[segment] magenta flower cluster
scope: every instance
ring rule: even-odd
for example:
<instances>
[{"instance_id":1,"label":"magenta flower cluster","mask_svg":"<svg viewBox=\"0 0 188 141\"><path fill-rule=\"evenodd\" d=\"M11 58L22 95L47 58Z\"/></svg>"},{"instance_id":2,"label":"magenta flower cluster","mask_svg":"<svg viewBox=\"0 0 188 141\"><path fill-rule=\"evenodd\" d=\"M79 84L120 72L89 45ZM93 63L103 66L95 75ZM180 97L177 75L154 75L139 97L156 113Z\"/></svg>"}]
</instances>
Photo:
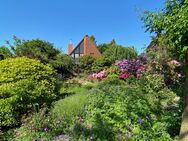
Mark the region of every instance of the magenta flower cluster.
<instances>
[{"instance_id":1,"label":"magenta flower cluster","mask_svg":"<svg viewBox=\"0 0 188 141\"><path fill-rule=\"evenodd\" d=\"M137 76L137 74L139 74L145 71L146 71L146 65L145 67L141 61L137 59L132 59L134 60L124 60L118 61L114 64L118 66L119 66L120 70L121 70L122 74L127 74Z\"/></svg>"},{"instance_id":2,"label":"magenta flower cluster","mask_svg":"<svg viewBox=\"0 0 188 141\"><path fill-rule=\"evenodd\" d=\"M124 73L119 75L119 79L124 79L129 78L130 75L128 73Z\"/></svg>"},{"instance_id":3,"label":"magenta flower cluster","mask_svg":"<svg viewBox=\"0 0 188 141\"><path fill-rule=\"evenodd\" d=\"M88 78L88 79L92 80L93 79L102 80L106 78L107 77L107 73L104 69L103 71L101 71L98 73L94 73L89 75Z\"/></svg>"},{"instance_id":4,"label":"magenta flower cluster","mask_svg":"<svg viewBox=\"0 0 188 141\"><path fill-rule=\"evenodd\" d=\"M129 60L131 61L127 60L121 60L123 61L118 61L114 64L118 65L123 73L126 72L131 72L129 73L133 72L136 72L141 66L141 62L138 60Z\"/></svg>"}]
</instances>

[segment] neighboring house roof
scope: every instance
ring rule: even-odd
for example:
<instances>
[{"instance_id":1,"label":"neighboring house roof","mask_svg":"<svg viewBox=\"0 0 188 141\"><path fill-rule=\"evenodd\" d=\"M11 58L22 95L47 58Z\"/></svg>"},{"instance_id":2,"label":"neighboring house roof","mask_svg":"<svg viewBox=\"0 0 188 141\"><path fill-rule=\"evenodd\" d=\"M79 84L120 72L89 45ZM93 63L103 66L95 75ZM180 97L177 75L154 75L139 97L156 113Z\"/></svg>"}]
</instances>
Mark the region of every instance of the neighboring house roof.
<instances>
[{"instance_id":1,"label":"neighboring house roof","mask_svg":"<svg viewBox=\"0 0 188 141\"><path fill-rule=\"evenodd\" d=\"M77 54L78 54L80 58L81 55L91 55L95 57L100 57L101 55L101 54L95 44L93 43L88 35L86 35L77 45L73 50L72 47L73 49L72 44L69 44L69 50L68 48L69 52L69 55L73 55L73 56L75 59L74 55Z\"/></svg>"},{"instance_id":2,"label":"neighboring house roof","mask_svg":"<svg viewBox=\"0 0 188 141\"><path fill-rule=\"evenodd\" d=\"M79 43L71 52L69 55L71 55L80 45L84 40L85 36ZM86 36L87 36L87 35L86 34Z\"/></svg>"}]
</instances>

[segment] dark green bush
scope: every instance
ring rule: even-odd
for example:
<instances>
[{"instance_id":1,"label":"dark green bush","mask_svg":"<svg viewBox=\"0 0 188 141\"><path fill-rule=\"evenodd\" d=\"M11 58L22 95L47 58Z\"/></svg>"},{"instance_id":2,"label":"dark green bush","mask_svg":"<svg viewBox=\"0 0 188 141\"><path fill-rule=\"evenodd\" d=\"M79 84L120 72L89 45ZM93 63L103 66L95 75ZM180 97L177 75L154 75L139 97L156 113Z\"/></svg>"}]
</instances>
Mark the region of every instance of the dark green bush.
<instances>
[{"instance_id":1,"label":"dark green bush","mask_svg":"<svg viewBox=\"0 0 188 141\"><path fill-rule=\"evenodd\" d=\"M4 46L0 46L0 60L2 60L7 58L12 57L12 53L11 52L8 48Z\"/></svg>"},{"instance_id":2,"label":"dark green bush","mask_svg":"<svg viewBox=\"0 0 188 141\"><path fill-rule=\"evenodd\" d=\"M97 59L96 60L93 64L92 67L92 71L94 72L98 72L104 69L106 69L110 66L111 66L112 63L110 59L109 58L101 57Z\"/></svg>"},{"instance_id":3,"label":"dark green bush","mask_svg":"<svg viewBox=\"0 0 188 141\"><path fill-rule=\"evenodd\" d=\"M19 122L19 118L20 114L24 113L33 106L32 105L32 104L37 103L41 104L45 102L49 102L52 101L55 96L54 92L56 79L55 78L55 73L51 66L47 65L44 65L38 61L37 60L29 59L25 57L22 57L18 58L6 59L0 62L0 115L1 119L0 126L11 126L16 124Z\"/></svg>"},{"instance_id":4,"label":"dark green bush","mask_svg":"<svg viewBox=\"0 0 188 141\"><path fill-rule=\"evenodd\" d=\"M54 59L49 61L50 64L56 69L59 74L65 75L72 74L75 70L76 67L75 60L73 60L70 56L63 54L59 54L55 56Z\"/></svg>"},{"instance_id":5,"label":"dark green bush","mask_svg":"<svg viewBox=\"0 0 188 141\"><path fill-rule=\"evenodd\" d=\"M95 61L97 59L92 56L85 55L85 56L80 57L79 64L78 64L81 71L82 72L91 72L92 65Z\"/></svg>"}]
</instances>

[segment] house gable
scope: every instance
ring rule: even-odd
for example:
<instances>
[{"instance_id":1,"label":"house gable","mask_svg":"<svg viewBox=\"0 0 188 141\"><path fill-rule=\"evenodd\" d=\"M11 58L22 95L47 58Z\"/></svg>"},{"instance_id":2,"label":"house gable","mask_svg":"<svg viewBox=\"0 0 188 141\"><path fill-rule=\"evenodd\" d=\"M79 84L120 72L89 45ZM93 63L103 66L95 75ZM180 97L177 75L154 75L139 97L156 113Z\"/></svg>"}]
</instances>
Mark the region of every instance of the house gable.
<instances>
[{"instance_id":1,"label":"house gable","mask_svg":"<svg viewBox=\"0 0 188 141\"><path fill-rule=\"evenodd\" d=\"M72 44L69 44L69 55L73 57L76 61L77 62L79 61L79 57L86 55L90 55L96 58L100 57L101 55L101 54L94 43L93 43L88 35L87 34L73 50L72 49Z\"/></svg>"}]
</instances>

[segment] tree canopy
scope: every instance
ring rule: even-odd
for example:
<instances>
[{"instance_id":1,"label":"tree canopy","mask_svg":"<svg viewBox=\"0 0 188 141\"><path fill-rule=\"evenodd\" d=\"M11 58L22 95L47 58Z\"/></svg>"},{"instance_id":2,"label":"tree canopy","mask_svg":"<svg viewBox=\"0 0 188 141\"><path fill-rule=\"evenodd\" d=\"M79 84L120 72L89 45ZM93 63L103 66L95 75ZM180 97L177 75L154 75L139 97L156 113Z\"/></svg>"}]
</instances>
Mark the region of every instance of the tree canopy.
<instances>
[{"instance_id":1,"label":"tree canopy","mask_svg":"<svg viewBox=\"0 0 188 141\"><path fill-rule=\"evenodd\" d=\"M183 141L187 141L188 139L188 128L187 130L188 123L188 119L187 121L188 115L188 85L188 34L188 0L166 0L166 5L163 9L158 12L155 12L145 11L145 16L141 19L143 20L145 24L146 30L156 34L159 39L160 43L165 44L171 49L172 53L184 61L184 68L185 82L184 93L185 109L183 115L180 133L180 140Z\"/></svg>"},{"instance_id":2,"label":"tree canopy","mask_svg":"<svg viewBox=\"0 0 188 141\"><path fill-rule=\"evenodd\" d=\"M73 59L70 57L62 53L61 52L59 49L55 48L53 44L47 41L38 39L27 40L23 40L18 38L15 36L13 37L14 41L13 45L12 45L8 42L15 55L15 56L19 57L26 56L26 57L35 59L39 60L43 63L46 64L50 64L56 69L58 73L62 74L69 73L73 70L75 64Z\"/></svg>"},{"instance_id":3,"label":"tree canopy","mask_svg":"<svg viewBox=\"0 0 188 141\"><path fill-rule=\"evenodd\" d=\"M161 42L169 46L170 46L170 48L178 57L182 58L186 57L185 56L188 52L188 0L167 0L166 2L166 6L161 10L159 12L155 12L145 11L145 16L141 19L143 20L145 24L146 30L156 34Z\"/></svg>"},{"instance_id":4,"label":"tree canopy","mask_svg":"<svg viewBox=\"0 0 188 141\"><path fill-rule=\"evenodd\" d=\"M11 57L12 56L12 52L6 47L4 46L0 46L0 56L1 54L0 60Z\"/></svg>"}]
</instances>

